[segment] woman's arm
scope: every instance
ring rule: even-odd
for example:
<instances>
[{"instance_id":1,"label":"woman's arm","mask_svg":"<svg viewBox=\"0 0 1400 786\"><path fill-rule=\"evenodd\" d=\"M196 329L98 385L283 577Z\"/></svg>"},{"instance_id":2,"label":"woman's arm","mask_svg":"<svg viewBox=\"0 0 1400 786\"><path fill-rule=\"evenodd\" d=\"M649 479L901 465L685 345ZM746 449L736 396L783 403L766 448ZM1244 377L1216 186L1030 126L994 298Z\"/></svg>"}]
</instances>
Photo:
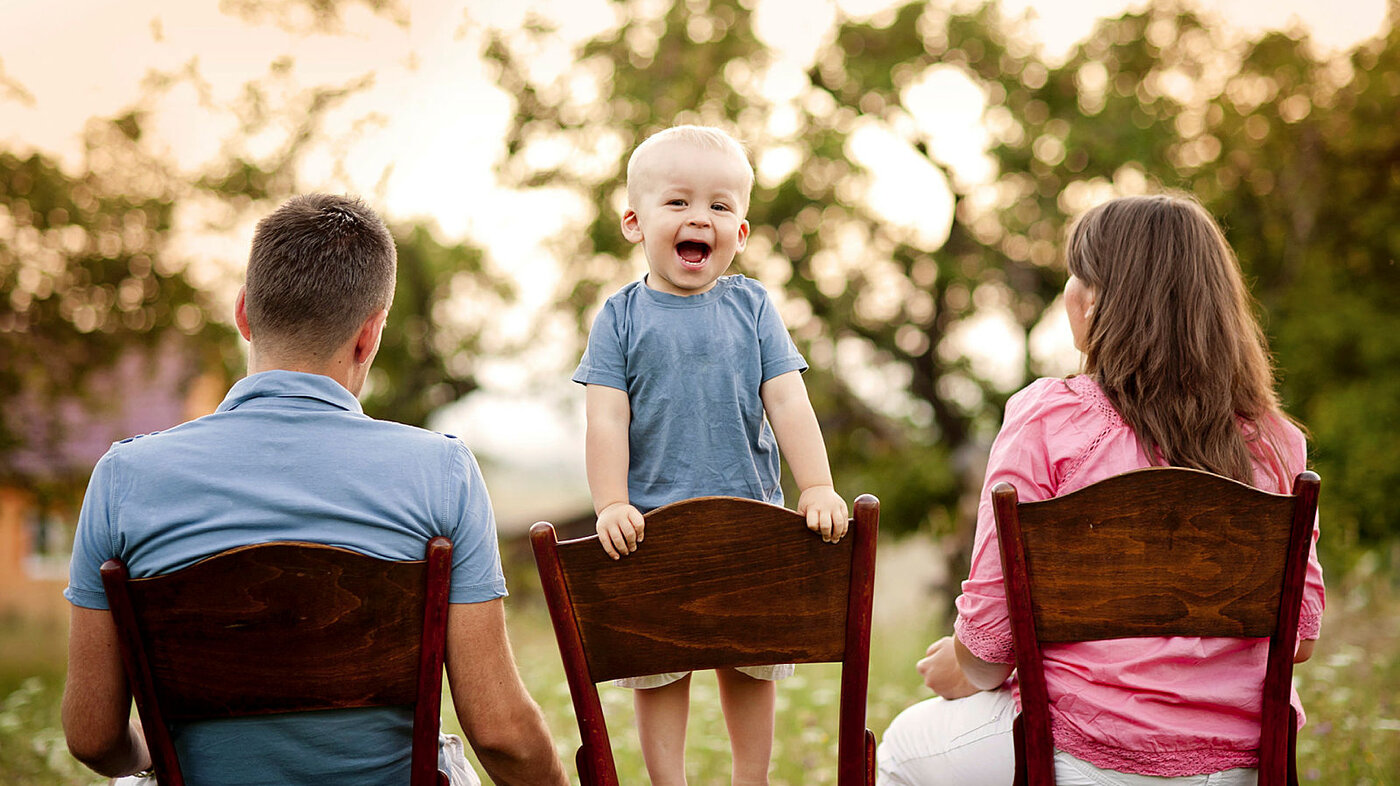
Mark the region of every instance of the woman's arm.
<instances>
[{"instance_id":1,"label":"woman's arm","mask_svg":"<svg viewBox=\"0 0 1400 786\"><path fill-rule=\"evenodd\" d=\"M977 658L954 636L947 636L930 645L924 658L918 662L917 668L928 687L946 699L962 698L984 690L989 690L999 687L1010 674L1013 668L1011 664L990 663Z\"/></svg>"}]
</instances>

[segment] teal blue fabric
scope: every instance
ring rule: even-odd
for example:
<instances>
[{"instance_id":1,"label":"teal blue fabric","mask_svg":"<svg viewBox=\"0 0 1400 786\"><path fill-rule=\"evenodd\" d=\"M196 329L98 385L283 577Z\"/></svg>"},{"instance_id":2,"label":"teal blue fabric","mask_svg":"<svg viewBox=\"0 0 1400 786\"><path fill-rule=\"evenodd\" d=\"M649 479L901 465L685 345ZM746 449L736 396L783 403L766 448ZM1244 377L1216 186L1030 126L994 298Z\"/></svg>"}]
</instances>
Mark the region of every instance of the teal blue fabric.
<instances>
[{"instance_id":1,"label":"teal blue fabric","mask_svg":"<svg viewBox=\"0 0 1400 786\"><path fill-rule=\"evenodd\" d=\"M729 495L782 504L779 454L775 438L765 418L760 392L761 383L790 371L805 371L807 367L762 285L741 275L721 277L709 292L681 297L648 288L643 281L633 282L608 299L593 324L586 350L572 379L580 384L609 386L627 392L631 409L628 488L631 503L644 512L674 501L706 495Z\"/></svg>"},{"instance_id":2,"label":"teal blue fabric","mask_svg":"<svg viewBox=\"0 0 1400 786\"><path fill-rule=\"evenodd\" d=\"M385 559L421 559L428 539L442 534L454 543L450 602L472 604L506 595L491 505L477 463L460 439L366 416L354 396L328 376L269 370L238 381L214 414L166 430L116 443L96 465L80 513L66 598L79 607L107 609L98 568L108 557L121 557L134 577L164 574L236 545L295 539L340 546ZM268 716L187 724L172 730L188 782L204 785L322 783L375 785L406 782L412 721L407 709L391 708Z\"/></svg>"}]
</instances>

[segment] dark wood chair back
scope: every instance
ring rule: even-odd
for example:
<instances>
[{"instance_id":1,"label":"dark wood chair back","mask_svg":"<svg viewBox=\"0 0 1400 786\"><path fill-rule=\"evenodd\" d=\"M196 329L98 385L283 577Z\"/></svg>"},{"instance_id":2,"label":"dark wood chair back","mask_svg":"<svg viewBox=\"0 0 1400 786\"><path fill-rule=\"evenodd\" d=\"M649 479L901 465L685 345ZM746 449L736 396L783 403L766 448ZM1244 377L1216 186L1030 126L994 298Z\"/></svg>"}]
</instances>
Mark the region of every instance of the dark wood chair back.
<instances>
[{"instance_id":1,"label":"dark wood chair back","mask_svg":"<svg viewBox=\"0 0 1400 786\"><path fill-rule=\"evenodd\" d=\"M874 740L865 723L878 502L872 495L858 497L848 533L838 544L824 543L795 512L774 505L728 497L705 497L667 505L646 515L645 540L635 552L616 561L609 558L595 536L559 542L551 525L542 521L531 528L531 541L565 668L583 742L576 758L581 782L587 786L616 786L618 780L596 683L618 678L668 672L783 663L842 662L838 736L838 783L842 786L874 786Z\"/></svg>"},{"instance_id":2,"label":"dark wood chair back","mask_svg":"<svg viewBox=\"0 0 1400 786\"><path fill-rule=\"evenodd\" d=\"M231 549L172 573L133 580L121 560L108 560L100 570L118 632L123 662L161 786L180 786L184 782L167 723L303 711L406 705L414 709L411 786L446 784L437 767L442 680L452 543L440 536L427 543L424 561L386 561L341 548L302 542L265 543Z\"/></svg>"},{"instance_id":3,"label":"dark wood chair back","mask_svg":"<svg viewBox=\"0 0 1400 786\"><path fill-rule=\"evenodd\" d=\"M1294 650L1319 486L1318 476L1308 471L1297 476L1292 495L1272 494L1211 473L1181 468L1148 468L1114 476L1061 497L1020 504L1014 486L998 482L992 493L1013 632L1022 709L1015 726L1017 785L1053 786L1053 747L1041 648L1043 644L1151 636L1269 638L1267 669L1261 676L1262 707L1259 784L1296 784L1294 752L1297 717L1289 702Z\"/></svg>"}]
</instances>

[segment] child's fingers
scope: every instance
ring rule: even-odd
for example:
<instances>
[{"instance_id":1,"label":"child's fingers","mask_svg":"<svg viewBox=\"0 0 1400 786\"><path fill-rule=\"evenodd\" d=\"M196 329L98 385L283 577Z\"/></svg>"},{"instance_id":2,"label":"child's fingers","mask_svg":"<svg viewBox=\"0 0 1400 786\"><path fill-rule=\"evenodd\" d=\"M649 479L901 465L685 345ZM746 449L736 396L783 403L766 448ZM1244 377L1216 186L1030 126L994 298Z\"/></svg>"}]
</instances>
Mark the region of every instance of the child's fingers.
<instances>
[{"instance_id":1,"label":"child's fingers","mask_svg":"<svg viewBox=\"0 0 1400 786\"><path fill-rule=\"evenodd\" d=\"M629 520L633 525L635 532L635 543L641 543L644 539L645 520L640 511L634 509L629 512Z\"/></svg>"},{"instance_id":2,"label":"child's fingers","mask_svg":"<svg viewBox=\"0 0 1400 786\"><path fill-rule=\"evenodd\" d=\"M635 549L638 542L640 540L639 535L640 530L636 527L635 523L630 517L624 518L621 524L620 533L624 541L623 545L620 548L624 554L629 553Z\"/></svg>"},{"instance_id":3,"label":"child's fingers","mask_svg":"<svg viewBox=\"0 0 1400 786\"><path fill-rule=\"evenodd\" d=\"M619 559L620 555L614 543L613 538L616 533L609 530L604 530L599 532L599 540L606 553L614 560Z\"/></svg>"}]
</instances>

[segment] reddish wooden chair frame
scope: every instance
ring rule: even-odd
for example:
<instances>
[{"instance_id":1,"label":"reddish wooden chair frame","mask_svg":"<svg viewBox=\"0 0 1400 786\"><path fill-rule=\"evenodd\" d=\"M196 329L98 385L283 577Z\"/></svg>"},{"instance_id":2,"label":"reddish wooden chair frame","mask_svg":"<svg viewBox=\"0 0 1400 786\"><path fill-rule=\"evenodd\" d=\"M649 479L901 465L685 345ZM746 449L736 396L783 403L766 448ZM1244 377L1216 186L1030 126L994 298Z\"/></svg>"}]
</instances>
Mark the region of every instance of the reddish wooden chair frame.
<instances>
[{"instance_id":1,"label":"reddish wooden chair frame","mask_svg":"<svg viewBox=\"0 0 1400 786\"><path fill-rule=\"evenodd\" d=\"M1162 467L1138 470L1114 476L1064 496L1021 504L1011 483L997 483L992 493L1013 632L1022 711L1015 723L1016 786L1054 786L1053 747L1049 723L1049 699L1044 678L1041 644L1142 636L1175 636L1270 638L1266 671L1263 675L1259 783L1264 786L1297 784L1295 757L1296 715L1289 702L1297 630L1320 481L1312 471L1298 475L1290 495L1272 494L1214 474L1191 469Z\"/></svg>"},{"instance_id":2,"label":"reddish wooden chair frame","mask_svg":"<svg viewBox=\"0 0 1400 786\"><path fill-rule=\"evenodd\" d=\"M770 663L842 662L838 741L838 783L842 786L874 786L874 737L864 725L879 501L869 494L857 498L849 532L838 544L827 544L807 528L803 517L779 506L732 497L706 497L670 504L646 514L645 540L637 551L614 562L593 537L559 542L550 523L536 523L529 533L566 672L582 739L575 761L584 786L617 786L618 779L596 683L622 677Z\"/></svg>"},{"instance_id":3,"label":"reddish wooden chair frame","mask_svg":"<svg viewBox=\"0 0 1400 786\"><path fill-rule=\"evenodd\" d=\"M161 786L182 786L185 782L166 722L343 708L411 705L414 711L411 786L445 786L447 779L436 769L452 543L443 536L428 541L423 561L382 560L342 548L302 542L278 542L236 547L177 571L154 577L131 579L120 559L107 560L100 570L118 633L122 659Z\"/></svg>"}]
</instances>

